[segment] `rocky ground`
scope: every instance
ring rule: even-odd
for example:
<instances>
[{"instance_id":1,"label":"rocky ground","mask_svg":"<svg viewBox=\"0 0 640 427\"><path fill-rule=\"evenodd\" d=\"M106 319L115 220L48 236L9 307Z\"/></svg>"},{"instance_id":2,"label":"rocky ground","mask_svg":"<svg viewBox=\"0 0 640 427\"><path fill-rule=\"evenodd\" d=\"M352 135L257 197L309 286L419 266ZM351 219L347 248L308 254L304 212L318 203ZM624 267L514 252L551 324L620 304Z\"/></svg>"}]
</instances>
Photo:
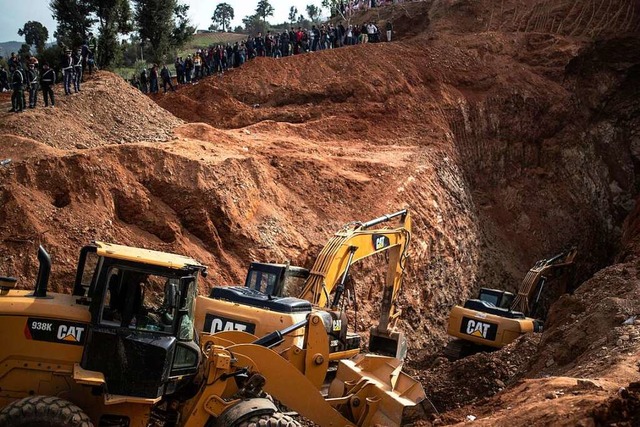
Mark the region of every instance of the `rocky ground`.
<instances>
[{"instance_id":1,"label":"rocky ground","mask_svg":"<svg viewBox=\"0 0 640 427\"><path fill-rule=\"evenodd\" d=\"M283 261L309 266L330 235L347 222L373 218L408 206L414 218L411 258L400 304L403 310L399 325L411 339L408 369L422 381L433 405L425 426L470 422L482 425L633 425L638 401L640 334L638 323L640 214L635 202L639 192L640 140L640 2L615 0L606 5L591 1L489 1L453 0L424 2L369 12L357 19L394 20L398 42L363 45L276 60L260 58L241 68L165 95L145 97L114 75L102 71L88 80L80 94L59 98L55 109L38 109L15 115L0 113L0 158L13 160L0 168L0 273L18 275L22 286L30 287L36 274L36 247L41 243L53 254L53 287L69 289L79 247L93 238L188 254L209 265L211 273L203 287L240 282L250 260ZM475 355L452 363L438 356L446 342L447 311L484 286L514 290L533 262L573 244L579 248L576 284L551 307L544 334L525 337L497 352ZM374 320L386 260L381 256L360 264L354 274L360 301L367 300L357 325L364 332ZM4 111L8 109L6 93L0 99Z\"/></svg>"}]
</instances>

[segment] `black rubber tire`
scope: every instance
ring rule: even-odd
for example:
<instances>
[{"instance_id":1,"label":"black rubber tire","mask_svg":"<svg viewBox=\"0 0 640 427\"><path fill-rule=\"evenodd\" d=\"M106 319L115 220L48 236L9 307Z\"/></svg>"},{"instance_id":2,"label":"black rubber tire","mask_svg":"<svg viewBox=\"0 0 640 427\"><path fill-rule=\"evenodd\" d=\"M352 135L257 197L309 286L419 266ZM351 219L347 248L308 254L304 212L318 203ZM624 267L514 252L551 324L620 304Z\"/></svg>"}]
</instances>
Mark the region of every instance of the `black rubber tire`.
<instances>
[{"instance_id":1,"label":"black rubber tire","mask_svg":"<svg viewBox=\"0 0 640 427\"><path fill-rule=\"evenodd\" d=\"M302 425L296 421L291 417L280 412L276 412L270 415L261 415L252 417L240 423L234 425L233 427L299 427Z\"/></svg>"},{"instance_id":2,"label":"black rubber tire","mask_svg":"<svg viewBox=\"0 0 640 427\"><path fill-rule=\"evenodd\" d=\"M0 427L94 427L89 418L82 409L68 401L60 398L49 396L31 396L26 398L13 402L0 411Z\"/></svg>"}]
</instances>

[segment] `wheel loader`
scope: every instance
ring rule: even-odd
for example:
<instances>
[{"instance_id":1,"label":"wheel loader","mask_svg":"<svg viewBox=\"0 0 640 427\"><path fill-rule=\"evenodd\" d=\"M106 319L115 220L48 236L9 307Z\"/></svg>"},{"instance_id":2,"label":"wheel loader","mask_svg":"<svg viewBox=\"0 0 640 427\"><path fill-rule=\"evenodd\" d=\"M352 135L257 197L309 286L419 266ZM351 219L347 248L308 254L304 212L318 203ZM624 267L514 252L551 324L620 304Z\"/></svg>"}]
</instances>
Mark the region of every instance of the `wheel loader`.
<instances>
[{"instance_id":1,"label":"wheel loader","mask_svg":"<svg viewBox=\"0 0 640 427\"><path fill-rule=\"evenodd\" d=\"M261 336L275 329L290 326L306 317L313 311L323 319L329 337L331 361L351 357L360 352L361 335L349 330L344 306L346 292L355 299L355 291L346 287L350 268L358 261L383 252L388 254L386 281L384 285L378 324L370 329L369 351L404 359L407 350L405 336L394 327L400 313L395 304L401 285L411 234L411 219L406 209L365 222L356 222L348 224L338 231L322 249L310 270L286 264L251 263L244 286L222 286L212 288L209 296L198 297L196 308L196 330L208 333L224 330L240 330ZM300 344L305 331L301 330L287 337L277 348L286 348L294 344ZM388 225L394 219L397 223Z\"/></svg>"},{"instance_id":2,"label":"wheel loader","mask_svg":"<svg viewBox=\"0 0 640 427\"><path fill-rule=\"evenodd\" d=\"M541 332L543 327L543 319L535 315L547 287L553 279L566 279L573 270L576 248L571 248L550 258L537 261L526 275L516 295L507 291L481 287L478 298L467 300L463 306L456 305L450 313L448 323L448 334L456 339L448 343L444 354L452 360L469 355L481 350L490 350L500 348L512 342L521 335L531 332Z\"/></svg>"},{"instance_id":3,"label":"wheel loader","mask_svg":"<svg viewBox=\"0 0 640 427\"><path fill-rule=\"evenodd\" d=\"M325 397L316 384L324 378L329 358L329 343L322 316L314 311L294 324L260 337L236 329L200 336L195 333L194 322L198 278L206 274L206 267L189 257L99 242L95 242L81 249L76 275L70 295L48 291L52 260L41 246L38 255L40 265L34 290L17 290L16 278L0 277L0 335L3 339L0 351L0 427L192 427L267 425L274 426L294 426L298 423L280 411L282 405L322 426L345 426L398 425L411 418L420 416L425 395L421 385L401 371L401 361L391 357L364 355L342 361ZM302 343L277 353L268 348L299 329L304 331Z\"/></svg>"}]
</instances>

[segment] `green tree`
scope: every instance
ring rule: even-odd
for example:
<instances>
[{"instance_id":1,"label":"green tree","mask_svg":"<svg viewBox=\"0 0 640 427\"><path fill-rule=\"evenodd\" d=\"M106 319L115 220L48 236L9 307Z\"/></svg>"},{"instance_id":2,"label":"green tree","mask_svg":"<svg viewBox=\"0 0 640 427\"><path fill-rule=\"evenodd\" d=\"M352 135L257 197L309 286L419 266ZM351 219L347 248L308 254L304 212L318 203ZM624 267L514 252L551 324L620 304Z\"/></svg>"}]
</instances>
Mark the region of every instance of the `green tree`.
<instances>
[{"instance_id":1,"label":"green tree","mask_svg":"<svg viewBox=\"0 0 640 427\"><path fill-rule=\"evenodd\" d=\"M187 17L188 5L178 4L176 0L135 0L135 9L134 18L141 41L146 47L149 54L149 59L155 62L161 62L170 51L181 46L194 35L195 28L191 26Z\"/></svg>"},{"instance_id":2,"label":"green tree","mask_svg":"<svg viewBox=\"0 0 640 427\"><path fill-rule=\"evenodd\" d=\"M315 23L319 22L320 10L317 6L313 4L310 4L306 6L307 15L308 15L311 22Z\"/></svg>"},{"instance_id":3,"label":"green tree","mask_svg":"<svg viewBox=\"0 0 640 427\"><path fill-rule=\"evenodd\" d=\"M226 3L221 3L217 5L212 17L213 24L217 24L222 27L222 31L226 32L229 31L231 22L234 18L234 10L230 4Z\"/></svg>"},{"instance_id":4,"label":"green tree","mask_svg":"<svg viewBox=\"0 0 640 427\"><path fill-rule=\"evenodd\" d=\"M54 36L59 44L69 48L78 48L86 38L90 28L96 21L93 13L95 8L90 0L51 0L49 5L52 12L52 16L57 22L57 27Z\"/></svg>"},{"instance_id":5,"label":"green tree","mask_svg":"<svg viewBox=\"0 0 640 427\"><path fill-rule=\"evenodd\" d=\"M29 44L23 43L20 48L18 52L18 57L21 61L30 56L31 56L31 47Z\"/></svg>"},{"instance_id":6,"label":"green tree","mask_svg":"<svg viewBox=\"0 0 640 427\"><path fill-rule=\"evenodd\" d=\"M292 24L296 21L296 17L298 13L298 9L294 6L291 6L289 10L288 19L291 24Z\"/></svg>"},{"instance_id":7,"label":"green tree","mask_svg":"<svg viewBox=\"0 0 640 427\"><path fill-rule=\"evenodd\" d=\"M133 30L132 15L129 2L128 0L91 0L99 23L98 54L97 60L99 65L105 68L109 68L115 65L122 56L123 49L119 41L119 36L128 34Z\"/></svg>"},{"instance_id":8,"label":"green tree","mask_svg":"<svg viewBox=\"0 0 640 427\"><path fill-rule=\"evenodd\" d=\"M259 0L259 1L256 8L256 15L262 18L263 22L266 27L266 18L270 16L273 16L274 12L274 7L270 4L269 0Z\"/></svg>"},{"instance_id":9,"label":"green tree","mask_svg":"<svg viewBox=\"0 0 640 427\"><path fill-rule=\"evenodd\" d=\"M49 34L48 29L39 22L35 21L29 21L24 24L23 28L18 30L18 35L24 36L26 44L35 47L39 56L44 51L45 45Z\"/></svg>"},{"instance_id":10,"label":"green tree","mask_svg":"<svg viewBox=\"0 0 640 427\"><path fill-rule=\"evenodd\" d=\"M250 34L256 34L259 32L264 34L268 31L269 27L268 23L264 22L258 14L247 16L241 20L244 26L244 31Z\"/></svg>"}]
</instances>

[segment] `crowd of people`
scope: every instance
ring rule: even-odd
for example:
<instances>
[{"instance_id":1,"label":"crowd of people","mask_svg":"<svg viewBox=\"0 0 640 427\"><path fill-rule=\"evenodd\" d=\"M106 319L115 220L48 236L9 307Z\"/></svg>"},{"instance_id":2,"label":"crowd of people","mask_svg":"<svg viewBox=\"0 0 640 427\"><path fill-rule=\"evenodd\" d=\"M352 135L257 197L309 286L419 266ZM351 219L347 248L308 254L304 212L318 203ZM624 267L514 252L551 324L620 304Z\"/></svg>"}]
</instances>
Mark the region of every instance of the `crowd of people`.
<instances>
[{"instance_id":1,"label":"crowd of people","mask_svg":"<svg viewBox=\"0 0 640 427\"><path fill-rule=\"evenodd\" d=\"M380 30L375 23L371 22L358 26L351 25L345 26L340 22L336 25L314 25L309 29L291 27L289 31L260 33L241 42L221 44L198 50L185 58L177 57L174 62L175 75L177 84L192 84L204 77L242 66L246 61L259 57L269 57L278 58L357 44L383 42ZM131 84L145 93L158 93L161 81L164 94L168 90L175 90L172 80L173 75L166 64L162 64L160 74L156 63L148 69L143 69L139 74L132 77ZM385 26L384 40L391 41L393 28L388 20Z\"/></svg>"},{"instance_id":2,"label":"crowd of people","mask_svg":"<svg viewBox=\"0 0 640 427\"><path fill-rule=\"evenodd\" d=\"M57 80L57 74L50 64L44 61L41 65L36 57L28 54L22 59L13 51L8 61L8 71L4 66L0 66L0 88L1 92L12 91L11 102L12 106L9 111L18 113L22 112L27 108L36 108L38 104L38 93L42 90L44 106L53 108L55 104L55 96L52 88ZM80 92L83 79L83 69L87 69L91 75L95 67L94 55L97 49L97 41L90 32L88 39L74 52L70 49L66 49L63 56L60 60L60 66L65 95L69 95ZM28 104L26 99L25 90L28 94Z\"/></svg>"}]
</instances>

